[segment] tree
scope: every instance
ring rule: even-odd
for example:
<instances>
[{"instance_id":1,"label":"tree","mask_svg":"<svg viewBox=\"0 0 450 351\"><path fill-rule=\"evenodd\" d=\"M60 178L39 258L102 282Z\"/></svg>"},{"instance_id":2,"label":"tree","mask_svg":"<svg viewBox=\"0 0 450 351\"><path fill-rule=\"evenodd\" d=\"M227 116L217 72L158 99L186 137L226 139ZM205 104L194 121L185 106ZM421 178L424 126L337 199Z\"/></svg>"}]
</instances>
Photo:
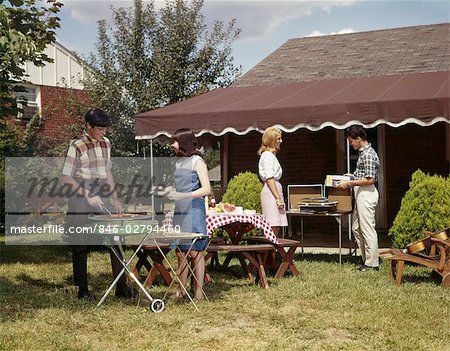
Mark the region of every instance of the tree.
<instances>
[{"instance_id":1,"label":"tree","mask_svg":"<svg viewBox=\"0 0 450 351\"><path fill-rule=\"evenodd\" d=\"M231 45L240 33L235 27L235 20L228 23L217 21L209 31L201 11L203 4L202 0L185 1L181 0L167 0L164 7L156 12L153 1L145 4L140 0L135 0L132 8L112 8L114 22L112 26L108 26L105 21L99 21L98 30L97 52L86 59L91 72L85 81L85 86L92 96L93 101L110 113L114 120L110 135L116 150L122 155L130 155L134 153L135 146L134 135L134 114L138 112L153 109L197 95L216 87L222 87L231 84L242 69L234 66L231 50Z\"/></svg>"},{"instance_id":2,"label":"tree","mask_svg":"<svg viewBox=\"0 0 450 351\"><path fill-rule=\"evenodd\" d=\"M18 129L14 126L8 123L4 120L0 120L0 226L4 225L5 221L5 163L6 155L10 157L18 156L22 155L23 151L23 147L20 138L20 133Z\"/></svg>"},{"instance_id":3,"label":"tree","mask_svg":"<svg viewBox=\"0 0 450 351\"><path fill-rule=\"evenodd\" d=\"M10 0L8 6L0 2L0 115L2 118L9 115L16 115L20 110L17 105L17 95L25 90L21 86L26 76L23 64L29 61L40 67L51 60L48 56L43 53L46 46L55 41L55 34L54 29L59 28L59 19L56 15L62 6L62 3L52 0L47 0L47 7L43 6L35 6L36 0Z\"/></svg>"}]
</instances>

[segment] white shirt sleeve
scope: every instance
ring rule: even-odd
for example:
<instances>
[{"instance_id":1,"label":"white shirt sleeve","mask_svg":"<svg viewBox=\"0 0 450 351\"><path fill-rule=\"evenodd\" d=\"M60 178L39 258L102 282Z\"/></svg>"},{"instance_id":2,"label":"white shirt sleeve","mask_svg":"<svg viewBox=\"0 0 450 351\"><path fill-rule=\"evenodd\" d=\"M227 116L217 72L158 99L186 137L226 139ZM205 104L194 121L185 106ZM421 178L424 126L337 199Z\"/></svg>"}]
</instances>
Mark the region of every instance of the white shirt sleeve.
<instances>
[{"instance_id":1,"label":"white shirt sleeve","mask_svg":"<svg viewBox=\"0 0 450 351\"><path fill-rule=\"evenodd\" d=\"M278 181L281 177L282 173L282 170L277 158L272 152L266 151L261 154L259 162L259 175L262 180L265 181L270 178L273 178Z\"/></svg>"}]
</instances>

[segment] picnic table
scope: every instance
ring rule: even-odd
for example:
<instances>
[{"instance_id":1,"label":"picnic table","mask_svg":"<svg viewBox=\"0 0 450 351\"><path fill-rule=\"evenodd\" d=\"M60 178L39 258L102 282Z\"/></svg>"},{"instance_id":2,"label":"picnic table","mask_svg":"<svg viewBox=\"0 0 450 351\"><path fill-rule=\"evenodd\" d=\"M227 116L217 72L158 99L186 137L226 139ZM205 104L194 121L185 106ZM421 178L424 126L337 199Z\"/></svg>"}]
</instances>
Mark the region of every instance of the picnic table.
<instances>
[{"instance_id":1,"label":"picnic table","mask_svg":"<svg viewBox=\"0 0 450 351\"><path fill-rule=\"evenodd\" d=\"M252 272L255 267L260 285L264 288L268 288L267 278L265 272L265 264L267 260L267 254L275 249L270 245L241 245L240 243L245 233L250 231L255 228L261 229L266 237L272 242L277 243L277 238L269 224L263 215L257 214L250 215L248 214L224 213L209 213L207 216L207 231L211 236L215 230L220 228L226 231L229 237L229 243L218 243L213 240L206 250L207 251L206 260L211 259L218 263L218 252L223 251L227 252L226 258L223 264L223 268L227 268L233 256L237 256L244 272L249 279L253 279ZM248 260L249 264L245 261Z\"/></svg>"}]
</instances>

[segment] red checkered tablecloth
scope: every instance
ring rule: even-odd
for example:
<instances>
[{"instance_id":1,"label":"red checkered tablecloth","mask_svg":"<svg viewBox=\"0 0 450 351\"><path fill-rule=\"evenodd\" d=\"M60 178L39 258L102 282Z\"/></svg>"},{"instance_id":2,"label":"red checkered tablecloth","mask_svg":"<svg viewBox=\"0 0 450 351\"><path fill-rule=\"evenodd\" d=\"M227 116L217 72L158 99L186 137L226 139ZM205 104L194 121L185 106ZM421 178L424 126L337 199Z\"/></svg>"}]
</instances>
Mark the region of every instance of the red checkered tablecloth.
<instances>
[{"instance_id":1,"label":"red checkered tablecloth","mask_svg":"<svg viewBox=\"0 0 450 351\"><path fill-rule=\"evenodd\" d=\"M270 225L266 220L264 216L260 214L251 215L239 214L207 214L206 218L207 226L207 233L210 237L214 231L218 228L234 223L247 223L263 231L265 238L269 239L272 243L278 244L277 238L272 229ZM167 213L163 222L164 226L171 226L173 218L173 212Z\"/></svg>"},{"instance_id":2,"label":"red checkered tablecloth","mask_svg":"<svg viewBox=\"0 0 450 351\"><path fill-rule=\"evenodd\" d=\"M278 241L270 225L266 220L264 216L259 214L255 215L237 214L207 214L207 232L210 236L217 228L237 222L242 223L247 223L263 231L265 238L269 239L272 243L278 244Z\"/></svg>"}]
</instances>

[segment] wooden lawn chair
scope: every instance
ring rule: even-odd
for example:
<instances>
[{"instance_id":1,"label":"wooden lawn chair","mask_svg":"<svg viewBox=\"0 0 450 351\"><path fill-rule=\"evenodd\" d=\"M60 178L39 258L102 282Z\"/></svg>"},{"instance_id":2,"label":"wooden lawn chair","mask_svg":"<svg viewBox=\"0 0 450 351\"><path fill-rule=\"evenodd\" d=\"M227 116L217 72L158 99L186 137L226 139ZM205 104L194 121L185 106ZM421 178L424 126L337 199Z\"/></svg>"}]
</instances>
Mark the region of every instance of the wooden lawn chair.
<instances>
[{"instance_id":1,"label":"wooden lawn chair","mask_svg":"<svg viewBox=\"0 0 450 351\"><path fill-rule=\"evenodd\" d=\"M423 265L432 269L442 277L442 286L450 286L450 241L449 237L450 227L434 233L423 239L409 245L406 250L394 249L390 249L384 252L380 252L380 256L391 261L391 266L390 273L392 278L395 279L396 285L399 286L402 278L405 262L413 262L417 264ZM414 250L422 244L424 247L429 249L429 254L424 254L420 252L414 253L408 253L408 248L410 252L415 252Z\"/></svg>"}]
</instances>

